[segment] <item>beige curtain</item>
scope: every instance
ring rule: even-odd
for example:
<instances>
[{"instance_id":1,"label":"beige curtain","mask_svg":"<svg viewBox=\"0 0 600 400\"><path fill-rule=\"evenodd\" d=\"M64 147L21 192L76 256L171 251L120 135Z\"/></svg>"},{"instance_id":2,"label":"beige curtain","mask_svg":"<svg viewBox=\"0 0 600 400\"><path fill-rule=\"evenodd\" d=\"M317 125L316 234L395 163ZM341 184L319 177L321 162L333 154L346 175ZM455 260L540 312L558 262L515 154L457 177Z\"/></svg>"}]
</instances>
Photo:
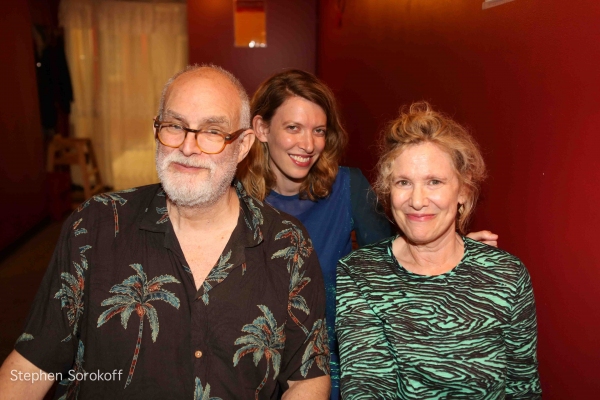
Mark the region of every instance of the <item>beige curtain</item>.
<instances>
[{"instance_id":1,"label":"beige curtain","mask_svg":"<svg viewBox=\"0 0 600 400\"><path fill-rule=\"evenodd\" d=\"M157 182L157 178L154 164L154 151L155 145L152 133L152 119L156 113L162 87L168 78L187 64L187 24L185 3L159 3L89 0L63 0L61 4L61 22L65 30L66 51L74 87L74 101L71 117L75 137L88 137L92 139L104 181L116 190Z\"/></svg>"}]
</instances>

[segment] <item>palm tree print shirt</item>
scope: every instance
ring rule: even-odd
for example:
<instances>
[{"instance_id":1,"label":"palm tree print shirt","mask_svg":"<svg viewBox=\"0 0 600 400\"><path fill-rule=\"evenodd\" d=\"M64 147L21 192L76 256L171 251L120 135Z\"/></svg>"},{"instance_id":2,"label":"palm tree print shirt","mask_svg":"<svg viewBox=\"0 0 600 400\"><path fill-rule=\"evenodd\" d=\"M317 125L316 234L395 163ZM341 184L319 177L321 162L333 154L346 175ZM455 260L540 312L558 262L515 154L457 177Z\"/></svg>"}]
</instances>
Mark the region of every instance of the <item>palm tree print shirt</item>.
<instances>
[{"instance_id":1,"label":"palm tree print shirt","mask_svg":"<svg viewBox=\"0 0 600 400\"><path fill-rule=\"evenodd\" d=\"M240 213L238 223L218 261L198 291L169 219L165 194L159 184L95 196L77 209L65 223L53 257L32 307L24 332L15 345L17 351L40 369L56 375L63 398L194 399L277 399L287 388L287 382L328 375L329 355L325 325L325 297L320 267L310 239L298 220L248 196L237 181L235 187L240 199Z\"/></svg>"}]
</instances>

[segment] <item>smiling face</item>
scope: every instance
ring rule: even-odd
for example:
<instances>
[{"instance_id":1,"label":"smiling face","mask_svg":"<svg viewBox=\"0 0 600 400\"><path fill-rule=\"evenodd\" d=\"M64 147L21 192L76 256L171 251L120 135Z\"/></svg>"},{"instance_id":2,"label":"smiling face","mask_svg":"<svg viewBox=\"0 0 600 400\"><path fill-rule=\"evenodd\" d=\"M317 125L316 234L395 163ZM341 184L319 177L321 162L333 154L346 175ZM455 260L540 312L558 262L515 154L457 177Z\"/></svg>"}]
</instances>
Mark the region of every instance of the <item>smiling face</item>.
<instances>
[{"instance_id":1,"label":"smiling face","mask_svg":"<svg viewBox=\"0 0 600 400\"><path fill-rule=\"evenodd\" d=\"M391 208L394 219L405 235L408 241L418 245L429 244L436 242L454 233L458 206L466 201L466 197L462 188L457 174L453 167L451 157L436 145L432 143L423 143L406 148L393 162L393 169L390 196Z\"/></svg>"},{"instance_id":2,"label":"smiling face","mask_svg":"<svg viewBox=\"0 0 600 400\"><path fill-rule=\"evenodd\" d=\"M276 185L274 189L280 194L289 195L297 194L303 181L308 175L310 170L324 150L326 141L327 116L321 107L314 103L301 97L294 96L287 99L276 111L271 119L270 124L263 120L261 116L256 116L253 121L256 135L259 140L268 144L269 154L269 164L276 177Z\"/></svg>"},{"instance_id":3,"label":"smiling face","mask_svg":"<svg viewBox=\"0 0 600 400\"><path fill-rule=\"evenodd\" d=\"M194 135L188 133L182 145L177 148L171 148L157 143L156 163L159 177L169 200L180 206L190 207L213 204L225 194L231 183L238 163L245 155L252 141L250 134L229 144L220 154L205 154L199 149ZM162 119L166 122L173 122L193 129L206 128L218 129L224 132L231 132L239 128L241 102L240 97L235 88L223 75L211 70L196 71L181 75L171 85L165 104L165 110Z\"/></svg>"}]
</instances>

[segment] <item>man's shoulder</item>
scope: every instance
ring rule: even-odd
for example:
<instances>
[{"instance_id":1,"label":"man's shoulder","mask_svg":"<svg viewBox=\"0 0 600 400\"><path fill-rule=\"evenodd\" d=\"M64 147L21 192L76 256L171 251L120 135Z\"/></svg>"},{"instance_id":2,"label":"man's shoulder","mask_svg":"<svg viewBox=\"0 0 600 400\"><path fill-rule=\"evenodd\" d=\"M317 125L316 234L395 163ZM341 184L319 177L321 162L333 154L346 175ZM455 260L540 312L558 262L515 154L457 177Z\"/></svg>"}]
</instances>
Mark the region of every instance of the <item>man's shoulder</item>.
<instances>
[{"instance_id":1,"label":"man's shoulder","mask_svg":"<svg viewBox=\"0 0 600 400\"><path fill-rule=\"evenodd\" d=\"M122 206L128 203L132 205L149 200L157 194L160 195L161 188L160 184L152 184L143 186L121 190L97 194L83 202L75 211L80 212L89 208L101 208L102 206L111 205L117 203ZM161 193L164 197L164 192Z\"/></svg>"},{"instance_id":2,"label":"man's shoulder","mask_svg":"<svg viewBox=\"0 0 600 400\"><path fill-rule=\"evenodd\" d=\"M160 184L154 184L110 192L98 194L88 199L77 207L73 212L69 219L75 221L82 219L86 220L88 223L93 221L112 220L123 223L128 220L133 220L148 207L154 197L164 195Z\"/></svg>"},{"instance_id":3,"label":"man's shoulder","mask_svg":"<svg viewBox=\"0 0 600 400\"><path fill-rule=\"evenodd\" d=\"M262 233L263 240L270 242L278 239L277 235L281 232L287 229L292 229L300 231L302 236L308 238L308 234L303 224L298 219L291 215L276 209L268 203L255 198L247 194L240 182L235 186L240 200L245 204L249 212L246 216L249 227L255 230L258 228Z\"/></svg>"},{"instance_id":4,"label":"man's shoulder","mask_svg":"<svg viewBox=\"0 0 600 400\"><path fill-rule=\"evenodd\" d=\"M309 254L312 252L312 242L306 229L299 219L275 208L268 203L246 195L244 202L250 211L252 222L248 224L249 227L258 226L262 237L262 244L275 251L282 246L286 247L288 241L282 239L289 239L298 249L303 248L310 249ZM248 218L245 219L249 223Z\"/></svg>"},{"instance_id":5,"label":"man's shoulder","mask_svg":"<svg viewBox=\"0 0 600 400\"><path fill-rule=\"evenodd\" d=\"M285 212L278 210L266 202L260 202L264 221L263 226L266 233L277 234L279 231L287 229L294 226L303 232L304 236L308 237L308 234L304 226L300 220L293 216ZM259 200L254 199L254 201L259 202Z\"/></svg>"}]
</instances>

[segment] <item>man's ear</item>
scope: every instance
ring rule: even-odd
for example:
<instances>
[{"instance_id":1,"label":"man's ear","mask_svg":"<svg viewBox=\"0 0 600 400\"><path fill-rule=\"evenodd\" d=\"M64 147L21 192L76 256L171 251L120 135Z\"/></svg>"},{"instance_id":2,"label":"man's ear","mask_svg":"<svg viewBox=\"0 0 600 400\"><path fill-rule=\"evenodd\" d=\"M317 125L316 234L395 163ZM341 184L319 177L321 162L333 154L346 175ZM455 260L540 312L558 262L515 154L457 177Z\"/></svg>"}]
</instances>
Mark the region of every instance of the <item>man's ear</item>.
<instances>
[{"instance_id":1,"label":"man's ear","mask_svg":"<svg viewBox=\"0 0 600 400\"><path fill-rule=\"evenodd\" d=\"M242 133L243 136L239 139L240 143L240 147L238 155L238 159L237 162L240 163L247 155L255 141L255 134L253 129L249 129Z\"/></svg>"},{"instance_id":2,"label":"man's ear","mask_svg":"<svg viewBox=\"0 0 600 400\"><path fill-rule=\"evenodd\" d=\"M269 132L269 124L263 120L262 116L257 115L252 119L252 124L254 132L259 141L263 142L267 142L267 136Z\"/></svg>"}]
</instances>

